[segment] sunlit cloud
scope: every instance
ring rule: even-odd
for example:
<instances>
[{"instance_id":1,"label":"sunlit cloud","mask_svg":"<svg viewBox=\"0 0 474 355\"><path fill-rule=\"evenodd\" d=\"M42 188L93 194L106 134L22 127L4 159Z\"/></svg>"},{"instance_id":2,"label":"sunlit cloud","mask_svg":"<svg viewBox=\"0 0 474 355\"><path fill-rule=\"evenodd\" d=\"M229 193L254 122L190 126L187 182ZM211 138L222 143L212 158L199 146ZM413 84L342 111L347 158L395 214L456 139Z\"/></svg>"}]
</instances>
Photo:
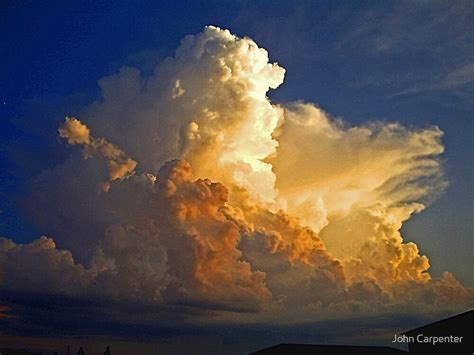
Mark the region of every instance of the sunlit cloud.
<instances>
[{"instance_id":1,"label":"sunlit cloud","mask_svg":"<svg viewBox=\"0 0 474 355\"><path fill-rule=\"evenodd\" d=\"M352 128L310 103L272 104L266 93L283 83L285 69L269 61L267 52L249 38L238 38L226 30L208 25L202 33L184 38L175 55L157 66L153 75L145 79L132 67L100 80L102 100L89 105L82 118L66 118L58 133L67 144L83 146L82 158L73 152L66 162L38 176L31 191L30 208L37 221L53 234L23 245L4 238L0 240L1 287L10 291L49 293L74 297L160 305L186 306L213 312L214 320L290 322L389 312L401 306L419 312L464 309L473 303L473 291L462 286L450 272L437 279L429 275L429 261L413 242L406 243L400 232L404 222L420 211L446 187L440 157L443 152L442 131L437 127L414 129L395 123L372 122ZM228 311L240 313L230 318Z\"/></svg>"}]
</instances>

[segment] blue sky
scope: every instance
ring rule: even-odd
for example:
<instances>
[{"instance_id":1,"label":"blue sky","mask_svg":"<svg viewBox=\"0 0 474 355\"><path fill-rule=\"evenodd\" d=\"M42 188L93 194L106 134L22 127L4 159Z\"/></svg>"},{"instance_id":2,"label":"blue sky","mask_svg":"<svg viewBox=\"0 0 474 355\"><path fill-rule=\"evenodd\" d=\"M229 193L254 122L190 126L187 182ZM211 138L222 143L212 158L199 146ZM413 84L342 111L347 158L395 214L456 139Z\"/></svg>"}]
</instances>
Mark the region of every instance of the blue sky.
<instances>
[{"instance_id":1,"label":"blue sky","mask_svg":"<svg viewBox=\"0 0 474 355\"><path fill-rule=\"evenodd\" d=\"M2 173L0 233L20 241L30 240L42 233L23 214L18 201L29 178L64 159L65 153L55 149L57 125L64 115L76 112L99 95L97 80L116 71L124 65L138 67L145 73L150 72L155 64L172 53L184 35L199 32L207 23L227 28L241 36L249 36L268 51L271 59L287 69L285 83L269 96L276 102L302 100L314 102L332 115L341 117L351 125L371 120L397 121L409 126L438 125L445 133L445 166L450 188L424 212L410 221L404 228L406 238L417 242L422 252L430 256L434 275L446 270L453 271L464 283L473 284L473 269L465 266L473 256L473 143L474 76L473 5L467 1L443 2L313 2L307 1L285 2L260 1L254 2L145 2L139 6L126 1L118 5L107 2L51 2L47 3L27 2L6 2L1 11L2 55L0 73L2 141L1 152Z\"/></svg>"},{"instance_id":2,"label":"blue sky","mask_svg":"<svg viewBox=\"0 0 474 355\"><path fill-rule=\"evenodd\" d=\"M405 240L416 242L422 253L429 256L432 274L437 276L446 270L453 272L464 285L474 286L473 258L474 174L474 4L470 1L453 1L357 1L145 1L141 2L73 1L4 1L0 7L0 185L0 235L21 242L31 241L44 233L41 226L35 224L28 212L27 193L31 180L43 171L65 160L68 155L67 149L58 149L57 127L66 115L79 114L84 107L101 97L97 82L102 77L115 73L123 66L138 67L144 76L152 72L155 65L172 54L184 35L198 33L209 23L229 30L239 36L248 36L269 52L270 60L286 68L285 83L269 95L273 102L279 103L301 100L315 103L334 117L342 117L350 126L373 120L396 121L408 126L425 127L436 125L445 133L443 140L446 149L443 159L449 187L426 209L403 226ZM417 325L416 321L402 319L399 323ZM287 338L301 340L296 333Z\"/></svg>"}]
</instances>

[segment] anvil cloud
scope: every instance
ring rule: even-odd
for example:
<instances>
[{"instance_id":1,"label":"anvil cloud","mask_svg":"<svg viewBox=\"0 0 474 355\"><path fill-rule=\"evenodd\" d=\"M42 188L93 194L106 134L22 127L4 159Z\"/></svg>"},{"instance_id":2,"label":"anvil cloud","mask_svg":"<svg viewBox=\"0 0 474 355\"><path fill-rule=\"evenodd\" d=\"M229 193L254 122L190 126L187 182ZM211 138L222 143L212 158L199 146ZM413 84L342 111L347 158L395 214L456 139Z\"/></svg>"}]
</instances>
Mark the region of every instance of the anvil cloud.
<instances>
[{"instance_id":1,"label":"anvil cloud","mask_svg":"<svg viewBox=\"0 0 474 355\"><path fill-rule=\"evenodd\" d=\"M157 305L176 305L211 311L228 321L300 321L390 311L402 306L421 311L464 309L473 303L473 291L462 286L448 271L439 279L429 275L429 262L413 242L405 243L400 231L404 222L420 211L446 186L439 157L443 153L442 132L436 126L417 130L394 123L375 122L352 128L310 103L273 104L266 95L283 83L285 69L269 61L267 52L248 38L238 38L226 30L208 26L202 33L184 38L174 57L162 61L150 77L143 78L138 70L129 67L99 81L103 99L88 106L80 119L68 118L59 129L59 136L70 145L82 147L82 157L75 146L68 160L35 178L28 205L36 221L49 235L23 245L4 238L0 240L0 286L3 290ZM228 311L239 312L238 317L228 317Z\"/></svg>"}]
</instances>

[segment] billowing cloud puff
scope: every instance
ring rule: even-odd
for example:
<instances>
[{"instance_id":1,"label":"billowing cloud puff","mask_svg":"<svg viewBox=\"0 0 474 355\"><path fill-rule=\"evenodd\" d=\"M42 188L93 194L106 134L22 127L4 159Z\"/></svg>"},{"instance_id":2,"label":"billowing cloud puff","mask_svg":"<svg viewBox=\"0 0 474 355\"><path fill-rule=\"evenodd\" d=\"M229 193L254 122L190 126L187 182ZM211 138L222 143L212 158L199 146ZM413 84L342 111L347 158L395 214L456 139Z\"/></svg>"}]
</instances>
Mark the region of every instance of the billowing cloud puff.
<instances>
[{"instance_id":1,"label":"billowing cloud puff","mask_svg":"<svg viewBox=\"0 0 474 355\"><path fill-rule=\"evenodd\" d=\"M32 293L36 292L41 293L55 293L69 295L77 295L84 294L87 286L90 282L90 276L83 266L74 263L73 257L69 251L58 250L52 238L42 237L28 244L17 244L8 239L0 238L0 280L3 289Z\"/></svg>"},{"instance_id":2,"label":"billowing cloud puff","mask_svg":"<svg viewBox=\"0 0 474 355\"><path fill-rule=\"evenodd\" d=\"M84 109L84 122L68 117L58 133L69 144L83 146L82 158L75 150L65 162L35 178L28 206L39 226L56 240L44 237L23 246L2 238L0 245L1 288L21 292L36 292L158 305L183 306L215 311L227 321L301 321L361 313L387 312L404 306L425 311L464 309L473 303L473 293L447 272L440 278L430 277L428 257L421 255L415 243L405 243L400 231L404 222L423 209L445 186L440 161L442 132L436 127L415 130L396 123L377 122L350 128L312 104L298 102L279 106L272 104L265 94L283 83L284 69L268 62L268 54L248 38L241 39L224 30L209 25L202 33L184 38L174 57L164 60L150 77L142 78L139 71L129 67L99 81L103 99ZM243 312L236 318L218 310Z\"/></svg>"},{"instance_id":3,"label":"billowing cloud puff","mask_svg":"<svg viewBox=\"0 0 474 355\"><path fill-rule=\"evenodd\" d=\"M221 210L227 200L227 190L222 184L200 179L193 181L191 166L184 161L174 160L163 165L155 178L152 174L132 177L118 185L106 195L105 202L121 222L109 226L95 248L88 269L75 263L70 252L57 249L52 239L43 237L29 244L18 244L3 238L0 245L2 278L2 287L8 290L71 295L85 295L95 298L109 298L113 300L163 304L174 304L251 311L259 310L271 296L264 283L265 273L253 270L248 262L241 260L241 251L237 249L240 238L239 226Z\"/></svg>"},{"instance_id":4,"label":"billowing cloud puff","mask_svg":"<svg viewBox=\"0 0 474 355\"><path fill-rule=\"evenodd\" d=\"M103 101L92 104L84 115L94 118L87 122L93 130L117 143L138 160L145 171L155 171L167 160L181 158L191 162L197 177L214 179L224 183L235 182L246 188L255 199L270 200L274 197L274 177L271 165L262 160L274 152L278 143L271 136L281 116L281 110L270 103L265 95L268 90L279 86L283 81L284 69L268 62L268 53L249 38L239 38L226 31L209 25L202 33L184 38L174 57L167 59L156 68L153 76L143 80L137 70L129 68L122 69L119 74L104 78L99 82L103 95ZM135 137L141 137L139 145Z\"/></svg>"},{"instance_id":5,"label":"billowing cloud puff","mask_svg":"<svg viewBox=\"0 0 474 355\"><path fill-rule=\"evenodd\" d=\"M131 202L130 209L117 211L122 226L116 226L109 232L100 248L100 257L92 259L96 268L106 270L110 264L118 282L122 282L123 274L128 275L130 269L149 271L150 275L131 274L137 283L151 277L151 286L163 288L160 297L168 303L197 305L206 304L210 307L227 307L250 310L257 309L271 296L264 283L265 276L261 271L252 270L251 265L241 259L241 251L237 249L240 238L239 227L223 213L222 209L227 200L227 190L222 184L200 179L193 181L191 166L184 161L174 160L163 165L156 176L133 177L107 196L112 206L122 206L135 199L140 193L142 197L135 206ZM166 270L160 280L153 280L160 270ZM122 265L128 260L132 260L136 265ZM129 251L136 250L136 254L130 255ZM156 249L156 253L151 253L152 248ZM130 283L125 281L124 288ZM137 236L145 240L140 242Z\"/></svg>"},{"instance_id":6,"label":"billowing cloud puff","mask_svg":"<svg viewBox=\"0 0 474 355\"><path fill-rule=\"evenodd\" d=\"M78 144L84 145L84 157L89 158L96 152L106 159L109 173L109 181L119 180L128 177L134 170L137 164L133 159L129 158L118 148L104 139L98 139L90 136L90 129L75 118L66 118L65 123L58 129L60 137L66 139L68 143L73 145ZM108 190L110 186L108 182L105 182L103 186L103 190Z\"/></svg>"}]
</instances>

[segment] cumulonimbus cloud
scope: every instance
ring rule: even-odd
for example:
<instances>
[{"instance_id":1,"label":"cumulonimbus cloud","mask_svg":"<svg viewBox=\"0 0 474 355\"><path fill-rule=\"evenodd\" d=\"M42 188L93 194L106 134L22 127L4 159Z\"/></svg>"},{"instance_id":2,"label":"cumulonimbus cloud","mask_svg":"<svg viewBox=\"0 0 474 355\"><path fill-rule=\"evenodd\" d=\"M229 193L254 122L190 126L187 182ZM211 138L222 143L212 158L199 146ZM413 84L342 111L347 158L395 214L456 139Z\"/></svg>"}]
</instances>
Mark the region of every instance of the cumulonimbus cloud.
<instances>
[{"instance_id":1,"label":"cumulonimbus cloud","mask_svg":"<svg viewBox=\"0 0 474 355\"><path fill-rule=\"evenodd\" d=\"M25 246L2 238L0 245L1 287L5 289L26 292L54 293L75 296L254 313L251 319L293 320L312 319L363 312L379 312L403 305L426 310L465 308L473 302L473 291L464 287L449 273L433 279L428 272L429 263L414 243L405 243L400 232L403 223L424 208L426 204L445 187L439 156L444 152L439 128L411 129L396 123L373 123L351 128L310 103L272 104L265 93L283 83L284 69L269 62L267 52L248 38L239 38L226 31L209 25L202 33L184 38L174 57L159 64L153 75L145 79L132 67L100 80L103 99L87 107L84 122L68 117L58 132L70 145L83 145L83 160L73 154L66 162L38 176L33 185L30 201L32 215L54 239L43 237ZM59 250L56 244L72 251Z\"/></svg>"}]
</instances>

